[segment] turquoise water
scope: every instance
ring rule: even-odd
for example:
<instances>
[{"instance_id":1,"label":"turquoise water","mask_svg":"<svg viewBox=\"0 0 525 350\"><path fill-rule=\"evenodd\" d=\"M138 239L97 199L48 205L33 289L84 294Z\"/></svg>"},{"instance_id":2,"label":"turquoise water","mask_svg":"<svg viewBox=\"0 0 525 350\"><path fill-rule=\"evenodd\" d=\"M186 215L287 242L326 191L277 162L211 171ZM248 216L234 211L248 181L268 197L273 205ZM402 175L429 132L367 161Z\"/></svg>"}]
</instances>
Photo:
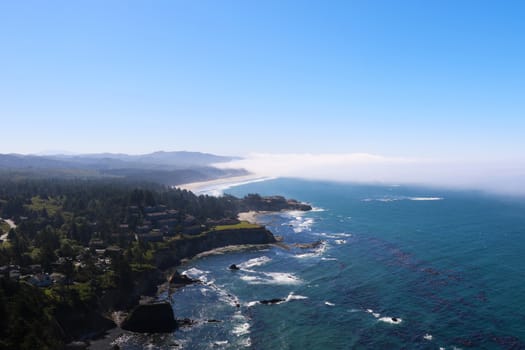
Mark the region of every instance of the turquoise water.
<instances>
[{"instance_id":1,"label":"turquoise water","mask_svg":"<svg viewBox=\"0 0 525 350\"><path fill-rule=\"evenodd\" d=\"M278 194L311 203L316 209L307 213L294 212L263 215L258 218L275 234L283 237L290 250L275 247L259 250L247 250L207 256L180 267L190 275L201 279L204 283L187 287L170 296L177 318L188 317L199 321L197 325L182 329L170 335L128 337L119 341L126 348L137 348L236 349L440 349L466 348L485 349L525 349L525 264L522 260L525 250L525 201L466 192L396 186L367 186L284 179L279 179L231 188L227 192L238 196L255 192L265 195ZM310 243L319 240L324 241L319 247L308 249L294 248L293 243ZM281 304L263 305L256 301L275 298L286 299ZM230 271L226 268L233 263L240 265L240 271Z\"/></svg>"}]
</instances>

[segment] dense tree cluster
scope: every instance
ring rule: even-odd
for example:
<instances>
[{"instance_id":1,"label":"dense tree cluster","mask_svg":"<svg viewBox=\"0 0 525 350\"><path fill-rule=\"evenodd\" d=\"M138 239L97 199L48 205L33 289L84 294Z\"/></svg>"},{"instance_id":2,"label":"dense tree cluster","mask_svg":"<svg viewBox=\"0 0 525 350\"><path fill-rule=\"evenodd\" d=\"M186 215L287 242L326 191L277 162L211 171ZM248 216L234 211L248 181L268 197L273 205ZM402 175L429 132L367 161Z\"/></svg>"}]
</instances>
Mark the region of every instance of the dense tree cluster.
<instances>
[{"instance_id":1,"label":"dense tree cluster","mask_svg":"<svg viewBox=\"0 0 525 350\"><path fill-rule=\"evenodd\" d=\"M8 279L0 279L0 322L0 349L59 349L61 346L61 340L62 336L60 330L53 317L51 303L46 295L40 290L26 284L14 282Z\"/></svg>"},{"instance_id":2,"label":"dense tree cluster","mask_svg":"<svg viewBox=\"0 0 525 350\"><path fill-rule=\"evenodd\" d=\"M109 241L111 233L116 232L122 223L129 224L131 231L142 221L143 217L131 214L128 209L132 206L137 206L143 215L143 208L158 205L163 205L177 210L180 216L191 215L199 222L204 223L207 218L216 219L235 216L239 207L238 201L232 197L221 197L197 196L188 191L147 183L132 183L115 180L73 180L53 179L13 180L0 177L0 218L13 218L18 225L17 230L12 232L9 249L5 248L0 253L0 264L5 264L10 262L23 265L32 262L52 262L53 252L60 248L65 255L70 251L71 241L85 245L94 237ZM31 244L40 249L31 256L23 256Z\"/></svg>"},{"instance_id":3,"label":"dense tree cluster","mask_svg":"<svg viewBox=\"0 0 525 350\"><path fill-rule=\"evenodd\" d=\"M241 199L228 195L220 197L198 196L188 191L153 183L124 181L120 179L53 179L4 176L0 175L0 218L12 220L17 228L0 221L0 234L4 239L0 244L0 300L0 348L57 348L57 344L83 335L76 333L88 327L98 327L108 320L102 318L99 311L125 308L137 302L139 281L158 277L156 254L170 249L182 239L192 239L185 234L194 235L204 234L210 229L235 224L238 211L296 209L305 205L278 196L264 197L254 194ZM161 240L148 240L139 237L156 235Z\"/></svg>"},{"instance_id":4,"label":"dense tree cluster","mask_svg":"<svg viewBox=\"0 0 525 350\"><path fill-rule=\"evenodd\" d=\"M67 338L59 331L74 332L69 315L80 314L85 318L93 317L93 310L100 307L100 299L106 290L112 290L117 300L125 306L137 276L152 268L154 250L163 243L155 244L132 240L119 241L112 236L124 224L131 232L145 220L146 208L159 206L177 211L180 221L190 215L199 226L210 220L232 217L237 214L239 206L238 199L228 196L219 198L195 195L187 191L151 183L133 183L120 180L42 179L20 179L9 177L0 178L0 218L13 220L17 226L9 231L7 240L0 242L0 266L10 266L23 271L36 264L45 272L61 273L67 279L65 284L42 290L24 282L15 282L7 276L0 276L0 333L1 337L0 348L58 348L58 344ZM91 244L96 239L119 248L111 258L97 255ZM100 260L108 262L101 266Z\"/></svg>"}]
</instances>

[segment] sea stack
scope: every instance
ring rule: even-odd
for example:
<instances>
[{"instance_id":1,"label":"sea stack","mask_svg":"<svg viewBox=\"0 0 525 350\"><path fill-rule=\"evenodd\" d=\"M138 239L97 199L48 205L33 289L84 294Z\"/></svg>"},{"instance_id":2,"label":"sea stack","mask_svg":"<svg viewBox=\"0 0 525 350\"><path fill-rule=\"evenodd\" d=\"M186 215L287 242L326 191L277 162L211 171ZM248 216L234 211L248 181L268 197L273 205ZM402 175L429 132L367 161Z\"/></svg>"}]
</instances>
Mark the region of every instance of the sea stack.
<instances>
[{"instance_id":1,"label":"sea stack","mask_svg":"<svg viewBox=\"0 0 525 350\"><path fill-rule=\"evenodd\" d=\"M177 327L177 323L174 317L173 310L169 302L158 302L160 303L142 304L133 309L132 311L124 321L121 327L126 330L143 333L165 333L172 332Z\"/></svg>"},{"instance_id":2,"label":"sea stack","mask_svg":"<svg viewBox=\"0 0 525 350\"><path fill-rule=\"evenodd\" d=\"M185 274L181 274L177 271L175 271L169 278L168 280L170 284L179 285L186 285L191 284L197 282L197 281L190 278L186 275Z\"/></svg>"}]
</instances>

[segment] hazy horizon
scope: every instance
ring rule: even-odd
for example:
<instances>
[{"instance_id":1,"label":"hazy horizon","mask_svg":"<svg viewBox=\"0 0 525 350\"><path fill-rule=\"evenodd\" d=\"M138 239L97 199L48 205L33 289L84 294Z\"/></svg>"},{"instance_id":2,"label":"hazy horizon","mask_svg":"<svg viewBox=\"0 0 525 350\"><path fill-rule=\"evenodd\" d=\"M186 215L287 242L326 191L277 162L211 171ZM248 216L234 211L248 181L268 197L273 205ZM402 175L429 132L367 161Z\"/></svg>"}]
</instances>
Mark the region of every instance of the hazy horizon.
<instances>
[{"instance_id":1,"label":"hazy horizon","mask_svg":"<svg viewBox=\"0 0 525 350\"><path fill-rule=\"evenodd\" d=\"M437 187L453 189L480 190L486 192L520 197L525 195L525 164L517 160L508 159L490 160L485 159L465 161L460 159L452 159L397 157L389 157L375 154L361 153L332 153L328 154L300 153L252 153L244 155L241 159L209 165L224 169L233 168L243 168L257 176L270 177L286 177L328 181L394 185L400 184ZM26 155L47 156L80 156L87 155L92 156L97 153L74 153L66 151L54 151ZM115 155L146 155L144 154L128 154L116 151ZM177 150L158 150L157 152L181 152ZM230 154L216 154L212 152L203 152L223 156L235 156ZM190 149L182 152L192 152ZM108 154L104 151L101 155Z\"/></svg>"},{"instance_id":2,"label":"hazy horizon","mask_svg":"<svg viewBox=\"0 0 525 350\"><path fill-rule=\"evenodd\" d=\"M0 153L42 154L47 153L79 154L108 153L144 154L162 150L187 150L247 158L232 164L255 172L337 180L403 182L496 189L506 193L525 192L525 137L525 68L524 24L525 4L515 2L437 1L420 2L408 0L393 3L388 1L332 1L199 2L163 1L153 2L4 2L0 4L0 42L4 54L0 56L0 122L4 131L0 140Z\"/></svg>"},{"instance_id":3,"label":"hazy horizon","mask_svg":"<svg viewBox=\"0 0 525 350\"><path fill-rule=\"evenodd\" d=\"M525 195L525 167L523 163L479 161L464 162L455 160L390 157L362 153L360 154L252 154L244 159L215 165L221 168L241 167L261 176L278 177L291 177L315 180L322 180L342 182L352 182L373 184L377 183L391 185L401 184L472 190L481 190L485 192L521 196Z\"/></svg>"}]
</instances>

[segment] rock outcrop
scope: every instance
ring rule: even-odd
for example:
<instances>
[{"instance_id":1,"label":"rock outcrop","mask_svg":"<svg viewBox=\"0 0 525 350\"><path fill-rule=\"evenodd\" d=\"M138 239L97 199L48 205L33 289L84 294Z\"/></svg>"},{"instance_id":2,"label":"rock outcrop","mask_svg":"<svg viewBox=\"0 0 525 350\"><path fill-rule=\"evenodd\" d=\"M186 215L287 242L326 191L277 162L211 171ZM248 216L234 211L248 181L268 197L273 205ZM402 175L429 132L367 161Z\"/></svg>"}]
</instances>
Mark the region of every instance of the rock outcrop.
<instances>
[{"instance_id":1,"label":"rock outcrop","mask_svg":"<svg viewBox=\"0 0 525 350\"><path fill-rule=\"evenodd\" d=\"M308 243L297 243L293 244L293 246L301 249L313 249L318 248L322 245L324 241L323 240L319 240L314 242Z\"/></svg>"},{"instance_id":2,"label":"rock outcrop","mask_svg":"<svg viewBox=\"0 0 525 350\"><path fill-rule=\"evenodd\" d=\"M101 298L99 302L101 310L106 312L114 310L124 310L132 308L139 303L141 296L154 296L157 292L157 287L165 281L165 275L160 269L152 268L135 274L133 288L122 290L113 289L107 290Z\"/></svg>"},{"instance_id":3,"label":"rock outcrop","mask_svg":"<svg viewBox=\"0 0 525 350\"><path fill-rule=\"evenodd\" d=\"M169 278L168 282L173 285L177 286L181 286L188 285L193 283L198 282L198 280L194 280L184 274L181 274L177 271L175 271Z\"/></svg>"},{"instance_id":4,"label":"rock outcrop","mask_svg":"<svg viewBox=\"0 0 525 350\"><path fill-rule=\"evenodd\" d=\"M242 199L240 205L242 211L248 211L252 210L259 211L274 211L291 210L308 211L313 209L309 204L302 203L294 199L287 199L282 196L269 196L263 197L257 194L249 194Z\"/></svg>"},{"instance_id":5,"label":"rock outcrop","mask_svg":"<svg viewBox=\"0 0 525 350\"><path fill-rule=\"evenodd\" d=\"M135 332L148 333L165 333L172 332L177 326L177 322L174 317L172 308L170 303L166 302L159 302L161 303L141 304L134 308L124 321L121 326L123 329Z\"/></svg>"},{"instance_id":6,"label":"rock outcrop","mask_svg":"<svg viewBox=\"0 0 525 350\"><path fill-rule=\"evenodd\" d=\"M175 240L170 243L170 247L158 252L155 257L157 264L164 267L178 265L182 259L189 259L201 253L215 249L233 245L250 245L269 244L276 243L276 240L272 233L265 228L261 226L262 227L218 230L214 230L195 236L186 236L182 239Z\"/></svg>"},{"instance_id":7,"label":"rock outcrop","mask_svg":"<svg viewBox=\"0 0 525 350\"><path fill-rule=\"evenodd\" d=\"M259 302L260 304L267 305L275 304L280 303L285 301L285 299L279 298L273 298L275 299L261 300Z\"/></svg>"},{"instance_id":8,"label":"rock outcrop","mask_svg":"<svg viewBox=\"0 0 525 350\"><path fill-rule=\"evenodd\" d=\"M252 228L240 228L220 230L214 230L195 236L185 236L182 238L171 241L169 247L157 252L155 258L157 265L164 267L173 266L179 264L181 260L191 258L201 253L215 249L233 245L249 245L268 244L275 243L276 239L271 232L261 226ZM177 326L177 321L175 320L171 306L167 301L162 303L141 304L134 308L125 320L121 323L121 328L135 332L150 333L172 332ZM192 283L196 281L175 271L168 281L173 285L179 285ZM157 276L152 276L152 281L157 280Z\"/></svg>"}]
</instances>

